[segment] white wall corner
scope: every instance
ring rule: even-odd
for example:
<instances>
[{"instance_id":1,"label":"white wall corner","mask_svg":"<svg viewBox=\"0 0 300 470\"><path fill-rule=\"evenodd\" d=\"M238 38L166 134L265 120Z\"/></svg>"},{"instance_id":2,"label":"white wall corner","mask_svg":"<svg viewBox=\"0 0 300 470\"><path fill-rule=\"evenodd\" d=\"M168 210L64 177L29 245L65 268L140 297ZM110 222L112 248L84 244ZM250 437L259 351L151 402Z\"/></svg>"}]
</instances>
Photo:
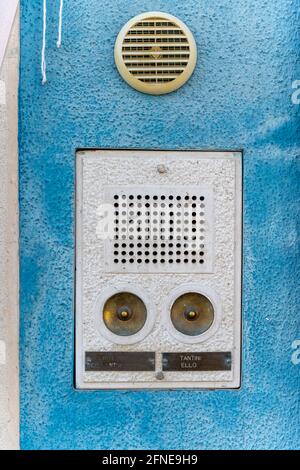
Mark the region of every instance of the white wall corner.
<instances>
[{"instance_id":1,"label":"white wall corner","mask_svg":"<svg viewBox=\"0 0 300 470\"><path fill-rule=\"evenodd\" d=\"M18 0L0 0L0 59L0 68L2 64L5 56L6 49L8 45L9 40L11 31L13 25L16 12L18 5Z\"/></svg>"},{"instance_id":2,"label":"white wall corner","mask_svg":"<svg viewBox=\"0 0 300 470\"><path fill-rule=\"evenodd\" d=\"M18 362L19 352L19 283L18 226L18 82L19 60L19 14L12 11L7 7L8 3L17 6L16 0L0 0L1 22L0 77L0 257L1 261L0 268L0 449L19 449L19 366ZM7 22L4 29L1 28L5 18ZM2 53L4 53L2 66L1 67ZM8 31L8 43L5 39Z\"/></svg>"}]
</instances>

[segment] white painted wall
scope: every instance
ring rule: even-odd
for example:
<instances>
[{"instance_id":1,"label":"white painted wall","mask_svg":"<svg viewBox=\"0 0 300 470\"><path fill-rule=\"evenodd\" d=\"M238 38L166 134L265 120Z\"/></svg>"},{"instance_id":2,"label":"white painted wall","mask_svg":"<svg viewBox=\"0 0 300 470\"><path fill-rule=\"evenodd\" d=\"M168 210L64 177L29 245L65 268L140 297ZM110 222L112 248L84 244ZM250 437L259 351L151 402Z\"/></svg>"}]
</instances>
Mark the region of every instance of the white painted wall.
<instances>
[{"instance_id":1,"label":"white painted wall","mask_svg":"<svg viewBox=\"0 0 300 470\"><path fill-rule=\"evenodd\" d=\"M19 55L19 19L17 13L6 50L3 63L0 70L0 449L17 449L19 445L19 378L18 355L19 330L18 309L18 293L19 289L18 276L18 268L19 264L18 255L18 144L17 140L18 130L18 77Z\"/></svg>"},{"instance_id":2,"label":"white painted wall","mask_svg":"<svg viewBox=\"0 0 300 470\"><path fill-rule=\"evenodd\" d=\"M4 58L7 45L9 39L12 26L15 17L16 11L18 4L18 0L0 0L0 68Z\"/></svg>"}]
</instances>

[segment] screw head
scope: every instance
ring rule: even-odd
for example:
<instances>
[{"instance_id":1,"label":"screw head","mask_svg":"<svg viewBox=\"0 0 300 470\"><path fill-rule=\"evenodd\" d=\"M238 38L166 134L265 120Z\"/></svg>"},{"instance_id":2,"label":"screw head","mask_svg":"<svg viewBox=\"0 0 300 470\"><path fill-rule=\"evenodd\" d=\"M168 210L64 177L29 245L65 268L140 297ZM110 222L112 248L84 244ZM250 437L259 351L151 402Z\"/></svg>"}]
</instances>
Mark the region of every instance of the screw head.
<instances>
[{"instance_id":1,"label":"screw head","mask_svg":"<svg viewBox=\"0 0 300 470\"><path fill-rule=\"evenodd\" d=\"M158 380L162 380L164 379L164 375L162 371L158 372L156 374L156 379Z\"/></svg>"},{"instance_id":2,"label":"screw head","mask_svg":"<svg viewBox=\"0 0 300 470\"><path fill-rule=\"evenodd\" d=\"M163 174L162 175L167 173L167 169L165 165L161 164L159 166L158 164L157 170L159 174Z\"/></svg>"}]
</instances>

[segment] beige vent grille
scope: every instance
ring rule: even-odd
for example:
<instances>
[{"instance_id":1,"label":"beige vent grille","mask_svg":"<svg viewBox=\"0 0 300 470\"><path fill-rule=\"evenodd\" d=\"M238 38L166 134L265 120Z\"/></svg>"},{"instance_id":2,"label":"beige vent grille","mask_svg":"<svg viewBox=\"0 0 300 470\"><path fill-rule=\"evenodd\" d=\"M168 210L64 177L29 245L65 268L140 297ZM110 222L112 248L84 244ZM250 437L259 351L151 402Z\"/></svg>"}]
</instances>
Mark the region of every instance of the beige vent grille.
<instances>
[{"instance_id":1,"label":"beige vent grille","mask_svg":"<svg viewBox=\"0 0 300 470\"><path fill-rule=\"evenodd\" d=\"M173 16L159 12L150 12L138 16L129 21L123 28L118 36L115 47L115 58L117 67L121 75L131 86L140 91L151 94L164 94L175 90L184 84L190 77L196 65L196 45L192 34L185 24Z\"/></svg>"}]
</instances>

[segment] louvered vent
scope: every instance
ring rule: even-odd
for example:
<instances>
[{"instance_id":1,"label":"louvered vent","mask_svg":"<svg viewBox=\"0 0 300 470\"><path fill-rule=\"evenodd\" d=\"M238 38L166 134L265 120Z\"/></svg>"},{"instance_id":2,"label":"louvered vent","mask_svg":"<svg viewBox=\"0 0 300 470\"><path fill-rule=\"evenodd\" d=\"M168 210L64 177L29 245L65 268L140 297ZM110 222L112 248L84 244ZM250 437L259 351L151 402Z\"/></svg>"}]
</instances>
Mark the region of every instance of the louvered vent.
<instances>
[{"instance_id":1,"label":"louvered vent","mask_svg":"<svg viewBox=\"0 0 300 470\"><path fill-rule=\"evenodd\" d=\"M212 257L212 203L212 191L208 189L190 188L189 189L172 187L162 188L151 187L145 188L134 188L118 187L120 188L106 188L106 205L111 207L110 231L106 244L106 267L109 272L207 272L211 269Z\"/></svg>"},{"instance_id":2,"label":"louvered vent","mask_svg":"<svg viewBox=\"0 0 300 470\"><path fill-rule=\"evenodd\" d=\"M138 16L129 21L120 32L115 45L115 58L118 69L123 78L132 86L140 91L151 94L161 94L168 93L180 87L189 79L196 65L196 45L192 34L185 24L173 16L158 12L150 12Z\"/></svg>"}]
</instances>

